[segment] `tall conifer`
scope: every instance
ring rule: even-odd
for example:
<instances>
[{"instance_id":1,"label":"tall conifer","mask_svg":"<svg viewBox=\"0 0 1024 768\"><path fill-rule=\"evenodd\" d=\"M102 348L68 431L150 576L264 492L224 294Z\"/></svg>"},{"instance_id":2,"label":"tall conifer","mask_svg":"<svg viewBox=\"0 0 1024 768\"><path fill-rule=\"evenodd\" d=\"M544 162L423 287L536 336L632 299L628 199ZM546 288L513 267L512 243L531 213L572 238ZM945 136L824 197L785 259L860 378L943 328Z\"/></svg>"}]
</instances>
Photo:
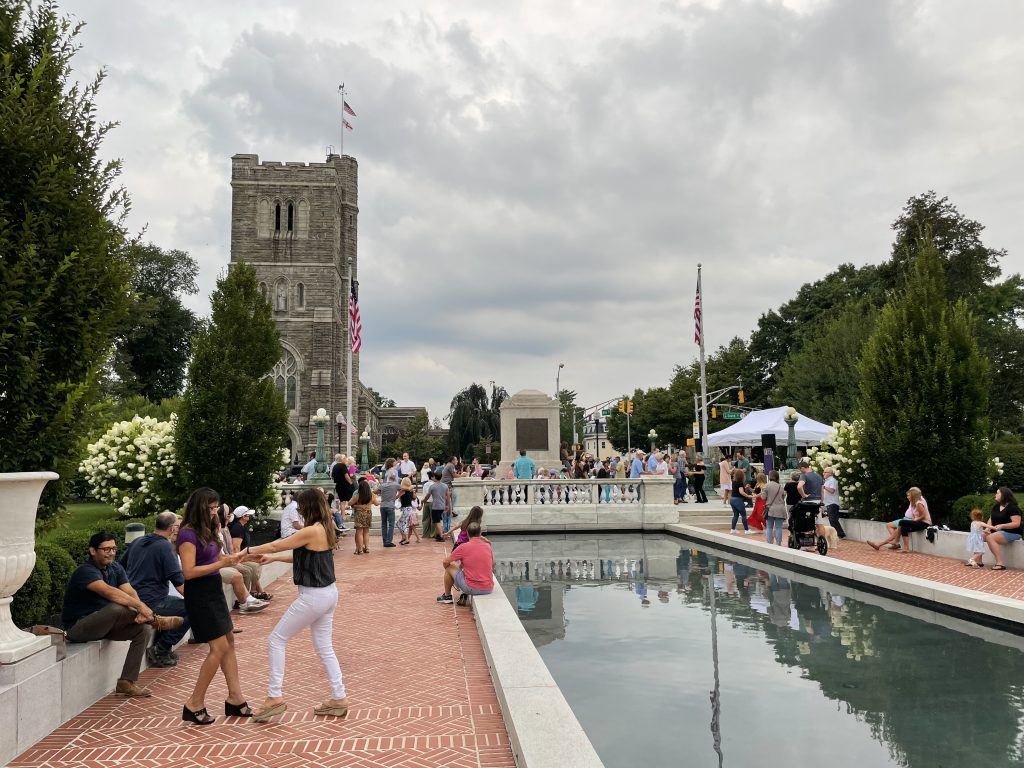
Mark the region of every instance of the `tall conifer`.
<instances>
[{"instance_id":1,"label":"tall conifer","mask_svg":"<svg viewBox=\"0 0 1024 768\"><path fill-rule=\"evenodd\" d=\"M931 239L924 239L919 245L906 286L884 306L872 337L867 341L861 363L859 412L865 423L863 452L870 471L868 482L877 513L888 519L906 507L905 492L910 486L919 486L928 500L935 522L942 520L957 497L982 489L986 474L985 435L990 373L973 336L973 320L963 299L953 303L948 300L942 261Z\"/></svg>"}]
</instances>

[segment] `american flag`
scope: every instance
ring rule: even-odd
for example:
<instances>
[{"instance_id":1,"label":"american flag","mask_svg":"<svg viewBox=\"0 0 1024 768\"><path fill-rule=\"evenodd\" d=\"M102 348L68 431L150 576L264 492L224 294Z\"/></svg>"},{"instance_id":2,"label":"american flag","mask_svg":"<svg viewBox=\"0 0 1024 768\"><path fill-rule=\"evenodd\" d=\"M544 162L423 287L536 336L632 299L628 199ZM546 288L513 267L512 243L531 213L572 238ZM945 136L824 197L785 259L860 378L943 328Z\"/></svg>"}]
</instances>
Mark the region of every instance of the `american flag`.
<instances>
[{"instance_id":1,"label":"american flag","mask_svg":"<svg viewBox=\"0 0 1024 768\"><path fill-rule=\"evenodd\" d=\"M698 278L694 310L695 332L694 340L698 345L702 344L702 314L701 283L699 275Z\"/></svg>"},{"instance_id":2,"label":"american flag","mask_svg":"<svg viewBox=\"0 0 1024 768\"><path fill-rule=\"evenodd\" d=\"M343 100L344 111L354 117L357 116L355 112L347 102Z\"/></svg>"},{"instance_id":3,"label":"american flag","mask_svg":"<svg viewBox=\"0 0 1024 768\"><path fill-rule=\"evenodd\" d=\"M359 353L361 346L361 320L358 302L358 282L353 280L351 283L351 290L349 306L349 318L351 349L353 353Z\"/></svg>"}]
</instances>

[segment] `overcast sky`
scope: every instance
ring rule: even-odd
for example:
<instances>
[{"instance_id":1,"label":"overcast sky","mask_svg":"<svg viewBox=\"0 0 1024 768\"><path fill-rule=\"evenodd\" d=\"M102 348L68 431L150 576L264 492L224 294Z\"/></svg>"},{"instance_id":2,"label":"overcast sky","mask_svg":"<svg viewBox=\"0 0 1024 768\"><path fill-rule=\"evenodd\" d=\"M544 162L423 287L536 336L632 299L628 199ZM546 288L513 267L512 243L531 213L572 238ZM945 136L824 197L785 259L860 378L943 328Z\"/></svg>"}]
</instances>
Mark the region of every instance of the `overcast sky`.
<instances>
[{"instance_id":1,"label":"overcast sky","mask_svg":"<svg viewBox=\"0 0 1024 768\"><path fill-rule=\"evenodd\" d=\"M343 146L360 167L359 263L364 327L362 379L401 405L426 405L432 415L446 416L451 395L472 381L554 392L558 362L565 362L560 382L586 405L668 381L673 367L695 357L692 315L697 263L704 263L705 327L710 348L750 334L760 315L843 262L878 262L888 257L893 222L907 198L932 188L987 226L986 243L1010 250L1004 271L1024 271L1021 187L1024 151L1024 4L1017 0L758 0L707 2L676 0L443 0L351 2L74 2L62 7L87 22L76 66L84 74L105 66L109 75L99 95L100 115L121 122L104 146L107 155L124 158L124 181L134 201L129 225L163 247L187 250L199 261L201 294L190 303L204 315L216 277L229 261L231 154L251 151L264 160L320 162L328 145L339 146L341 81L358 116Z\"/></svg>"}]
</instances>

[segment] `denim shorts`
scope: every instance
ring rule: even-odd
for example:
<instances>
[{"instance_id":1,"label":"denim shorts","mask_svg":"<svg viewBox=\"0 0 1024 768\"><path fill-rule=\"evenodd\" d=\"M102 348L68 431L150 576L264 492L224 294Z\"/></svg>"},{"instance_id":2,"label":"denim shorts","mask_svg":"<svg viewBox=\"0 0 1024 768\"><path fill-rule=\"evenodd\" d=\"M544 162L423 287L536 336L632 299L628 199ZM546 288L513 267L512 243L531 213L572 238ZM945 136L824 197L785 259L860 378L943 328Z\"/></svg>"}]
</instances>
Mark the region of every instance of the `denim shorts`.
<instances>
[{"instance_id":1,"label":"denim shorts","mask_svg":"<svg viewBox=\"0 0 1024 768\"><path fill-rule=\"evenodd\" d=\"M482 590L471 587L466 584L465 579L464 572L460 570L454 574L454 582L459 591L465 594L472 596L491 594L491 590Z\"/></svg>"},{"instance_id":2,"label":"denim shorts","mask_svg":"<svg viewBox=\"0 0 1024 768\"><path fill-rule=\"evenodd\" d=\"M1006 543L1011 543L1019 540L1023 537L1020 534L1006 531L1004 530L1000 530L996 532L1001 534L1004 539Z\"/></svg>"}]
</instances>

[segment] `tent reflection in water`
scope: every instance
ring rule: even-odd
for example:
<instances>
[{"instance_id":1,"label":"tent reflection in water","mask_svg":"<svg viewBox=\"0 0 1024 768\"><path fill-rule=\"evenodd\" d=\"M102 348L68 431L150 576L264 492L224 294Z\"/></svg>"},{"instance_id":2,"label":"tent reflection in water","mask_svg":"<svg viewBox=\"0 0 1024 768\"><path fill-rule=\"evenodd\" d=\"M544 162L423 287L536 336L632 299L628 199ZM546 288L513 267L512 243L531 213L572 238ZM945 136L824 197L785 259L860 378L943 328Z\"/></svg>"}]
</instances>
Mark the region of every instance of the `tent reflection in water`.
<instances>
[{"instance_id":1,"label":"tent reflection in water","mask_svg":"<svg viewBox=\"0 0 1024 768\"><path fill-rule=\"evenodd\" d=\"M788 438L788 427L784 420L788 406L782 406L775 408L753 411L736 423L727 428L709 435L708 442L710 446L760 446L763 434L774 434L779 445L786 445ZM797 446L817 446L829 438L832 427L812 419L797 412L798 419L795 428Z\"/></svg>"}]
</instances>

